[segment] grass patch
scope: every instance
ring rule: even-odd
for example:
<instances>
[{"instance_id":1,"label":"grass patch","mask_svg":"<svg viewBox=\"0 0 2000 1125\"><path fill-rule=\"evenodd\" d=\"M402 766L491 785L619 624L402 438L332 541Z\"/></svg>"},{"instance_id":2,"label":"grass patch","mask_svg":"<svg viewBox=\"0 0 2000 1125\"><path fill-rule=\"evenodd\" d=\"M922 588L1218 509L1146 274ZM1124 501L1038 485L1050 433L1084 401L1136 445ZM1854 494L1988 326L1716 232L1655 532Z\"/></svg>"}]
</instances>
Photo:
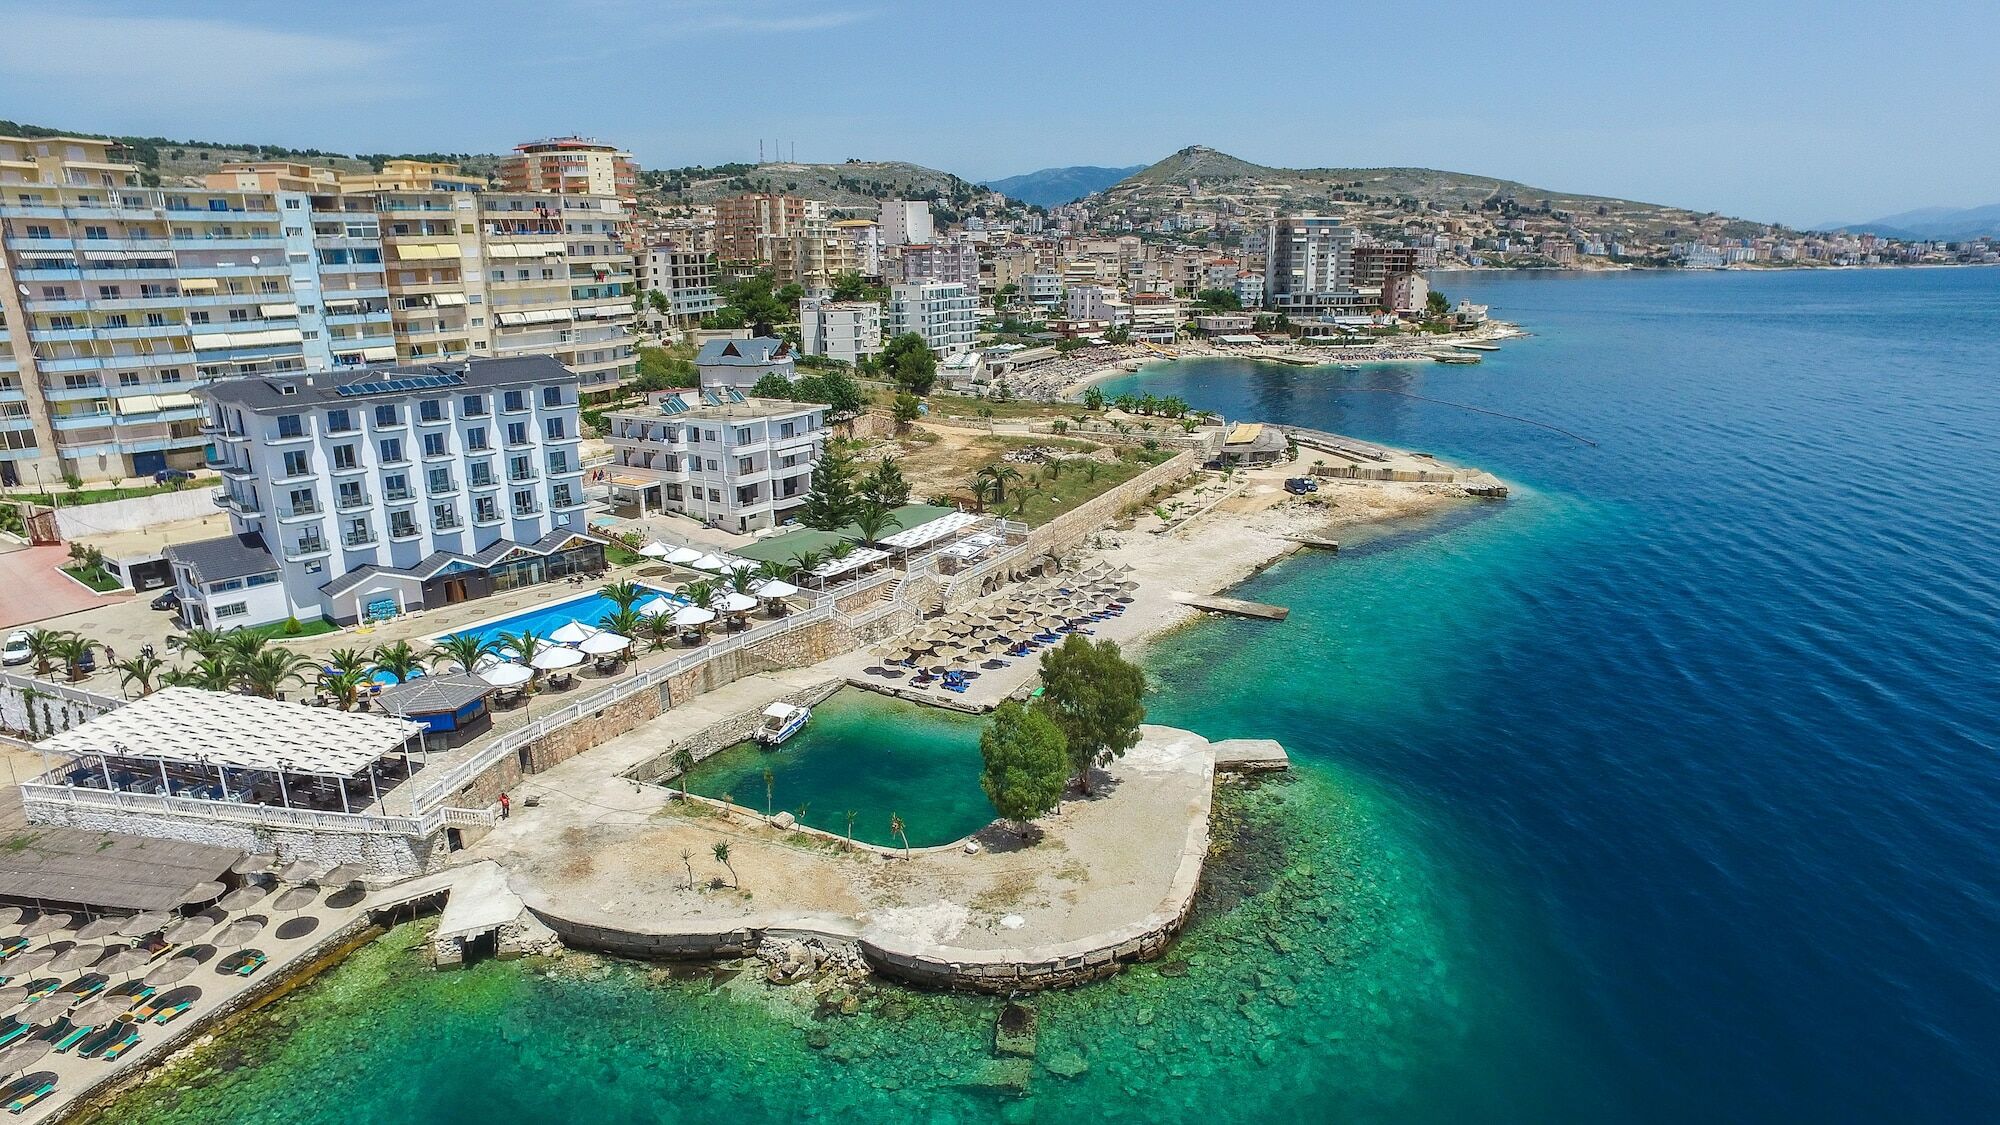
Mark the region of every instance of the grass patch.
<instances>
[{"instance_id":1,"label":"grass patch","mask_svg":"<svg viewBox=\"0 0 2000 1125\"><path fill-rule=\"evenodd\" d=\"M989 513L1019 519L1031 526L1044 524L1136 477L1166 458L1155 454L1126 457L1114 463L1097 462L1094 481L1086 465L1073 461L1066 462L1059 477L1046 476L1047 466L1015 466L1023 470L1024 479L1010 487L1005 501L988 506Z\"/></svg>"},{"instance_id":2,"label":"grass patch","mask_svg":"<svg viewBox=\"0 0 2000 1125\"><path fill-rule=\"evenodd\" d=\"M270 623L244 628L244 632L277 640L295 639L326 634L338 631L341 627L328 619L319 618L308 620L297 619Z\"/></svg>"},{"instance_id":3,"label":"grass patch","mask_svg":"<svg viewBox=\"0 0 2000 1125\"><path fill-rule=\"evenodd\" d=\"M164 493L181 491L213 485L216 481L204 478L187 482L178 486L158 485L88 489L55 493L8 493L6 499L12 501L25 501L40 505L69 507L151 496Z\"/></svg>"},{"instance_id":4,"label":"grass patch","mask_svg":"<svg viewBox=\"0 0 2000 1125\"><path fill-rule=\"evenodd\" d=\"M606 546L606 559L609 566L618 567L636 565L651 561L634 551L617 544L613 543Z\"/></svg>"},{"instance_id":5,"label":"grass patch","mask_svg":"<svg viewBox=\"0 0 2000 1125\"><path fill-rule=\"evenodd\" d=\"M106 593L122 589L122 582L101 567L86 567L79 565L61 567L63 572L98 593Z\"/></svg>"},{"instance_id":6,"label":"grass patch","mask_svg":"<svg viewBox=\"0 0 2000 1125\"><path fill-rule=\"evenodd\" d=\"M986 417L979 412L984 408L992 412L992 418L997 421L1026 420L1051 420L1070 417L1084 410L1075 403L1049 403L1020 400L994 401L956 394L934 394L928 399L933 417L941 416L964 422L983 423Z\"/></svg>"}]
</instances>

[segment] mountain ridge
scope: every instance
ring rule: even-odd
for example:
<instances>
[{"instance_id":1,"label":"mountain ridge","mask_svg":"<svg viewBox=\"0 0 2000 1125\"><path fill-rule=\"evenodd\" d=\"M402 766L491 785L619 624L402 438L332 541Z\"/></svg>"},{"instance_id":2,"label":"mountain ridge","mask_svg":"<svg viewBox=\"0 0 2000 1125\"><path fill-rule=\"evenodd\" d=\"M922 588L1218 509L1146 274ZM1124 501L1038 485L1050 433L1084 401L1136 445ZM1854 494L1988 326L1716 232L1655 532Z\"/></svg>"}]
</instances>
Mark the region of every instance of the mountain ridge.
<instances>
[{"instance_id":1,"label":"mountain ridge","mask_svg":"<svg viewBox=\"0 0 2000 1125\"><path fill-rule=\"evenodd\" d=\"M2000 203L1968 207L1931 207L1919 208L1861 222L1830 223L1825 229L1849 233L1870 233L1891 238L1952 241L1982 237L2000 237Z\"/></svg>"},{"instance_id":2,"label":"mountain ridge","mask_svg":"<svg viewBox=\"0 0 2000 1125\"><path fill-rule=\"evenodd\" d=\"M984 181L982 185L1024 202L1045 207L1053 207L1076 201L1110 186L1133 174L1146 169L1146 164L1120 168L1083 165L1046 168L1013 176Z\"/></svg>"}]
</instances>

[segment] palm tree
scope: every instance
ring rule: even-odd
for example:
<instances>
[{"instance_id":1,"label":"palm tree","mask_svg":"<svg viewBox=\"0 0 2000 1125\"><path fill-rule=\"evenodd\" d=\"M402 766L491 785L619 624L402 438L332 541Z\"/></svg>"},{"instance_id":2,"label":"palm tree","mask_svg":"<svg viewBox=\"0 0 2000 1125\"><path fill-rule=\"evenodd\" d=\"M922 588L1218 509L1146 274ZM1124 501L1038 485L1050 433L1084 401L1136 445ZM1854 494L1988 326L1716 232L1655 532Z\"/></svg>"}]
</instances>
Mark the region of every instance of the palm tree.
<instances>
[{"instance_id":1,"label":"palm tree","mask_svg":"<svg viewBox=\"0 0 2000 1125\"><path fill-rule=\"evenodd\" d=\"M218 645L220 654L233 661L241 662L246 661L258 655L268 642L268 638L262 634L248 630L236 630L224 635Z\"/></svg>"},{"instance_id":2,"label":"palm tree","mask_svg":"<svg viewBox=\"0 0 2000 1125\"><path fill-rule=\"evenodd\" d=\"M482 658L493 653L494 643L480 635L469 633L459 633L448 636L433 646L432 653L435 660L453 662L464 672L472 672Z\"/></svg>"},{"instance_id":3,"label":"palm tree","mask_svg":"<svg viewBox=\"0 0 2000 1125\"><path fill-rule=\"evenodd\" d=\"M62 662L69 680L76 681L83 678L81 663L89 657L96 646L95 641L76 633L62 633L56 642L54 653L56 659Z\"/></svg>"},{"instance_id":4,"label":"palm tree","mask_svg":"<svg viewBox=\"0 0 2000 1125\"><path fill-rule=\"evenodd\" d=\"M836 561L846 559L856 548L852 541L843 539L832 545L828 550L828 554L831 559Z\"/></svg>"},{"instance_id":5,"label":"palm tree","mask_svg":"<svg viewBox=\"0 0 2000 1125\"><path fill-rule=\"evenodd\" d=\"M871 545L877 543L894 513L893 510L872 504L866 504L855 517L854 524L866 543Z\"/></svg>"},{"instance_id":6,"label":"palm tree","mask_svg":"<svg viewBox=\"0 0 2000 1125\"><path fill-rule=\"evenodd\" d=\"M672 622L671 615L661 614L644 618L650 649L654 651L660 651L666 648L675 634L676 628Z\"/></svg>"},{"instance_id":7,"label":"palm tree","mask_svg":"<svg viewBox=\"0 0 2000 1125\"><path fill-rule=\"evenodd\" d=\"M809 574L825 561L824 552L813 550L804 550L795 554L790 562L796 574Z\"/></svg>"},{"instance_id":8,"label":"palm tree","mask_svg":"<svg viewBox=\"0 0 2000 1125\"><path fill-rule=\"evenodd\" d=\"M212 691L227 691L236 679L236 668L221 656L204 656L188 667L173 669L161 675L162 685L194 687Z\"/></svg>"},{"instance_id":9,"label":"palm tree","mask_svg":"<svg viewBox=\"0 0 2000 1125\"><path fill-rule=\"evenodd\" d=\"M796 575L798 568L793 564L770 559L759 564L754 573L759 581L789 581Z\"/></svg>"},{"instance_id":10,"label":"palm tree","mask_svg":"<svg viewBox=\"0 0 2000 1125\"><path fill-rule=\"evenodd\" d=\"M177 637L170 636L167 643L169 648L192 652L200 659L219 655L225 634L203 627L194 627Z\"/></svg>"},{"instance_id":11,"label":"palm tree","mask_svg":"<svg viewBox=\"0 0 2000 1125\"><path fill-rule=\"evenodd\" d=\"M892 834L902 841L905 859L909 859L910 849L904 823L898 814L892 812L890 820L890 829Z\"/></svg>"},{"instance_id":12,"label":"palm tree","mask_svg":"<svg viewBox=\"0 0 2000 1125\"><path fill-rule=\"evenodd\" d=\"M847 847L851 850L853 846L853 827L858 815L857 810L849 809L844 812L846 827L845 831Z\"/></svg>"},{"instance_id":13,"label":"palm tree","mask_svg":"<svg viewBox=\"0 0 2000 1125\"><path fill-rule=\"evenodd\" d=\"M635 609L628 606L620 608L600 618L599 625L604 629L628 639L626 654L631 653L631 640L637 637L648 620Z\"/></svg>"},{"instance_id":14,"label":"palm tree","mask_svg":"<svg viewBox=\"0 0 2000 1125\"><path fill-rule=\"evenodd\" d=\"M303 682L303 672L313 667L312 661L288 649L280 647L271 647L260 651L239 663L240 678L252 694L267 699L275 698L279 691L290 682Z\"/></svg>"},{"instance_id":15,"label":"palm tree","mask_svg":"<svg viewBox=\"0 0 2000 1125\"><path fill-rule=\"evenodd\" d=\"M695 885L694 874L692 870L691 860L694 853L690 848L683 847L680 852L680 857L687 871L690 889L694 889Z\"/></svg>"},{"instance_id":16,"label":"palm tree","mask_svg":"<svg viewBox=\"0 0 2000 1125\"><path fill-rule=\"evenodd\" d=\"M993 464L979 470L978 477L988 482L992 501L999 502L1006 500L1006 484L1021 480L1021 473L1010 465L1002 464Z\"/></svg>"},{"instance_id":17,"label":"palm tree","mask_svg":"<svg viewBox=\"0 0 2000 1125\"><path fill-rule=\"evenodd\" d=\"M371 673L364 668L354 668L340 669L329 666L322 670L317 680L317 688L337 698L342 710L352 710L361 694L371 682Z\"/></svg>"},{"instance_id":18,"label":"palm tree","mask_svg":"<svg viewBox=\"0 0 2000 1125\"><path fill-rule=\"evenodd\" d=\"M989 483L983 472L979 475L975 475L969 482L968 487L974 501L976 509L980 514L984 512L989 492Z\"/></svg>"},{"instance_id":19,"label":"palm tree","mask_svg":"<svg viewBox=\"0 0 2000 1125\"><path fill-rule=\"evenodd\" d=\"M380 669L393 675L398 683L406 682L414 672L421 670L422 664L420 658L406 640L377 646L373 654L374 662Z\"/></svg>"},{"instance_id":20,"label":"palm tree","mask_svg":"<svg viewBox=\"0 0 2000 1125\"><path fill-rule=\"evenodd\" d=\"M647 588L634 581L624 580L605 585L599 590L600 595L609 600L621 611L630 609L649 592Z\"/></svg>"},{"instance_id":21,"label":"palm tree","mask_svg":"<svg viewBox=\"0 0 2000 1125\"><path fill-rule=\"evenodd\" d=\"M61 631L38 628L31 631L27 638L28 649L34 661L36 676L45 677L52 672L57 661L61 660L61 650L65 637L69 635Z\"/></svg>"},{"instance_id":22,"label":"palm tree","mask_svg":"<svg viewBox=\"0 0 2000 1125\"><path fill-rule=\"evenodd\" d=\"M141 697L153 693L155 681L167 666L165 662L156 656L142 654L113 664L114 668L121 673L121 688L137 683Z\"/></svg>"},{"instance_id":23,"label":"palm tree","mask_svg":"<svg viewBox=\"0 0 2000 1125\"><path fill-rule=\"evenodd\" d=\"M717 598L719 590L714 580L702 579L682 585L677 591L692 607L708 608Z\"/></svg>"},{"instance_id":24,"label":"palm tree","mask_svg":"<svg viewBox=\"0 0 2000 1125\"><path fill-rule=\"evenodd\" d=\"M748 568L731 570L725 578L725 583L733 592L748 595L759 578L758 571Z\"/></svg>"},{"instance_id":25,"label":"palm tree","mask_svg":"<svg viewBox=\"0 0 2000 1125\"><path fill-rule=\"evenodd\" d=\"M727 842L719 841L713 844L711 851L716 861L724 865L730 873L731 886L740 889L740 883L730 861L730 847Z\"/></svg>"},{"instance_id":26,"label":"palm tree","mask_svg":"<svg viewBox=\"0 0 2000 1125\"><path fill-rule=\"evenodd\" d=\"M537 631L525 629L517 633L501 633L497 639L496 650L523 664L529 664L534 656L547 642Z\"/></svg>"},{"instance_id":27,"label":"palm tree","mask_svg":"<svg viewBox=\"0 0 2000 1125\"><path fill-rule=\"evenodd\" d=\"M691 751L684 747L675 751L671 759L671 765L675 772L680 799L685 800L687 795L687 779L696 763Z\"/></svg>"}]
</instances>

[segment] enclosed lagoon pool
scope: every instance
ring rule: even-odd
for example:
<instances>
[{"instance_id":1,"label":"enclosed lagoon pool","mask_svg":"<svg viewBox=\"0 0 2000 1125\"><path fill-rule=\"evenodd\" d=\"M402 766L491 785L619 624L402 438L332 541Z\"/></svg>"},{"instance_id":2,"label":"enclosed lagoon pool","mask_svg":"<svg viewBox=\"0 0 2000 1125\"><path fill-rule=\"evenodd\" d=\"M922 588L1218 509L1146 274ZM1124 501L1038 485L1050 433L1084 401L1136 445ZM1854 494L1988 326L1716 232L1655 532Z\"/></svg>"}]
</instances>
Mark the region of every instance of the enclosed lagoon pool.
<instances>
[{"instance_id":1,"label":"enclosed lagoon pool","mask_svg":"<svg viewBox=\"0 0 2000 1125\"><path fill-rule=\"evenodd\" d=\"M920 705L849 686L817 705L804 729L774 750L749 741L737 744L699 763L688 777L688 790L758 810L766 809L765 769L772 771L769 812L789 811L804 824L840 835L847 831L846 812L854 811L854 839L893 847L903 843L890 831L890 815L900 816L912 848L950 843L982 829L996 816L982 790L979 740L986 721L981 717Z\"/></svg>"}]
</instances>

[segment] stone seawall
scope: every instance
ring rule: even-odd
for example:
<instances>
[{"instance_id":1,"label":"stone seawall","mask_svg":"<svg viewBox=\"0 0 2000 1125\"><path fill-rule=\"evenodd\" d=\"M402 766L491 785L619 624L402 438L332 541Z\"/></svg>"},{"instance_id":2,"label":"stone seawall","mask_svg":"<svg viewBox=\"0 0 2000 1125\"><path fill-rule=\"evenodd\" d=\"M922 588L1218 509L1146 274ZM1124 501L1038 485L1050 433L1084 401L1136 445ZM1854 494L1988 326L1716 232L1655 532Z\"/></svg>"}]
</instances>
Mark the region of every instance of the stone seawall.
<instances>
[{"instance_id":1,"label":"stone seawall","mask_svg":"<svg viewBox=\"0 0 2000 1125\"><path fill-rule=\"evenodd\" d=\"M136 836L177 840L270 855L327 867L345 863L361 864L371 875L394 879L420 875L447 854L442 833L423 839L376 833L349 832L321 829L259 827L153 811L105 809L48 802L35 805L33 823Z\"/></svg>"},{"instance_id":2,"label":"stone seawall","mask_svg":"<svg viewBox=\"0 0 2000 1125\"><path fill-rule=\"evenodd\" d=\"M1190 448L1032 531L1029 536L1027 559L1066 553L1087 537L1113 522L1123 508L1140 500L1153 489L1179 481L1195 472L1203 461L1204 451Z\"/></svg>"}]
</instances>

